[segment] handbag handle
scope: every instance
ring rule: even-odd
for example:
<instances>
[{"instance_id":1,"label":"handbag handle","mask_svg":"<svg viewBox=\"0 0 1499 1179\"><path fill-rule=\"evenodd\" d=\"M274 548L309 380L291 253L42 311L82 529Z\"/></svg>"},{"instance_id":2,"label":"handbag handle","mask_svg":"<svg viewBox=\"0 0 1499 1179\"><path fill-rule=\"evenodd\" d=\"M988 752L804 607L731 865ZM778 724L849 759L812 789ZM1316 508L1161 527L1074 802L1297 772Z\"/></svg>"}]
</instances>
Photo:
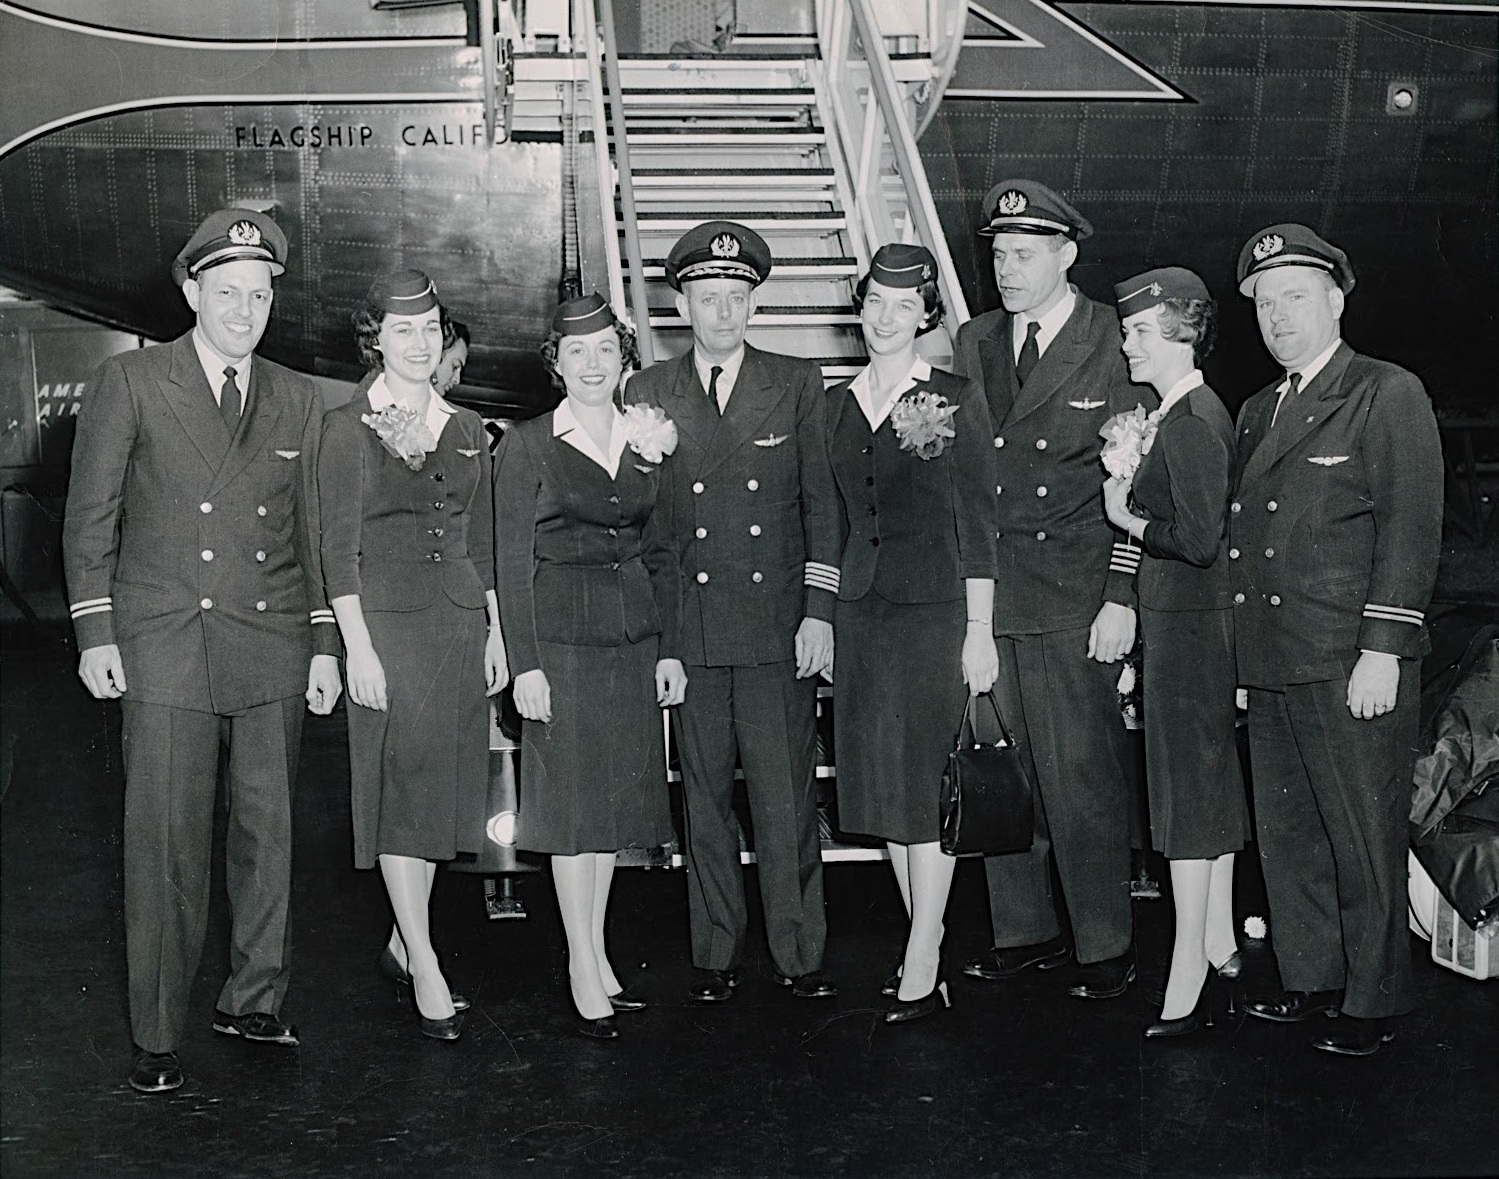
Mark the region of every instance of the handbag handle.
<instances>
[{"instance_id":1,"label":"handbag handle","mask_svg":"<svg viewBox=\"0 0 1499 1179\"><path fill-rule=\"evenodd\" d=\"M989 701L993 710L1003 744L1014 748L1014 742L998 708L997 701L992 691L983 694ZM961 749L965 731L976 741L972 728L970 712L974 695L969 693L956 739L955 748Z\"/></svg>"}]
</instances>

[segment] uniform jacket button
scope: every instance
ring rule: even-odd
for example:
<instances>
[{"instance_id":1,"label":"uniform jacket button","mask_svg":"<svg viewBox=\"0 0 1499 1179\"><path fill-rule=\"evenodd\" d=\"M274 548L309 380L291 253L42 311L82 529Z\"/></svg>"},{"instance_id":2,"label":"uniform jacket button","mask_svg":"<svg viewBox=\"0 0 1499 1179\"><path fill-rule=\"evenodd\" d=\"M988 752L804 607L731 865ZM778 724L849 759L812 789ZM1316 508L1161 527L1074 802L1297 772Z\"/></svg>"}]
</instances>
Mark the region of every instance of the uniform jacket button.
<instances>
[{"instance_id":1,"label":"uniform jacket button","mask_svg":"<svg viewBox=\"0 0 1499 1179\"><path fill-rule=\"evenodd\" d=\"M873 476L866 476L864 480L867 486L872 486L875 484L875 480Z\"/></svg>"},{"instance_id":2,"label":"uniform jacket button","mask_svg":"<svg viewBox=\"0 0 1499 1179\"><path fill-rule=\"evenodd\" d=\"M706 584L709 579L709 574L705 571L701 571L696 574L696 579L699 584Z\"/></svg>"},{"instance_id":3,"label":"uniform jacket button","mask_svg":"<svg viewBox=\"0 0 1499 1179\"><path fill-rule=\"evenodd\" d=\"M209 502L205 501L198 506L201 513L208 514L213 510L213 505Z\"/></svg>"},{"instance_id":4,"label":"uniform jacket button","mask_svg":"<svg viewBox=\"0 0 1499 1179\"><path fill-rule=\"evenodd\" d=\"M1043 485L1038 487L1036 493L1038 497L1044 498L1048 493L1047 487Z\"/></svg>"},{"instance_id":5,"label":"uniform jacket button","mask_svg":"<svg viewBox=\"0 0 1499 1179\"><path fill-rule=\"evenodd\" d=\"M439 500L433 502L433 508L439 510L443 509L445 505L444 501Z\"/></svg>"},{"instance_id":6,"label":"uniform jacket button","mask_svg":"<svg viewBox=\"0 0 1499 1179\"><path fill-rule=\"evenodd\" d=\"M1241 510L1241 504L1237 502L1231 503L1231 512L1238 514Z\"/></svg>"},{"instance_id":7,"label":"uniform jacket button","mask_svg":"<svg viewBox=\"0 0 1499 1179\"><path fill-rule=\"evenodd\" d=\"M747 481L747 489L752 492L757 491L759 487L758 480L753 478Z\"/></svg>"},{"instance_id":8,"label":"uniform jacket button","mask_svg":"<svg viewBox=\"0 0 1499 1179\"><path fill-rule=\"evenodd\" d=\"M1037 541L1045 541L1047 534L1043 531L1038 531L1036 534Z\"/></svg>"},{"instance_id":9,"label":"uniform jacket button","mask_svg":"<svg viewBox=\"0 0 1499 1179\"><path fill-rule=\"evenodd\" d=\"M1236 605L1241 605L1245 603L1246 599L1245 595L1241 592L1237 592L1234 596L1233 600Z\"/></svg>"},{"instance_id":10,"label":"uniform jacket button","mask_svg":"<svg viewBox=\"0 0 1499 1179\"><path fill-rule=\"evenodd\" d=\"M436 563L440 563L442 559L442 554L439 550L439 552L435 552L431 555L431 559Z\"/></svg>"},{"instance_id":11,"label":"uniform jacket button","mask_svg":"<svg viewBox=\"0 0 1499 1179\"><path fill-rule=\"evenodd\" d=\"M1002 494L1002 486L998 485L996 487L996 495Z\"/></svg>"},{"instance_id":12,"label":"uniform jacket button","mask_svg":"<svg viewBox=\"0 0 1499 1179\"><path fill-rule=\"evenodd\" d=\"M870 516L877 516L877 507L874 505L869 505L867 511Z\"/></svg>"},{"instance_id":13,"label":"uniform jacket button","mask_svg":"<svg viewBox=\"0 0 1499 1179\"><path fill-rule=\"evenodd\" d=\"M1273 547L1265 549L1265 558L1273 558L1275 551Z\"/></svg>"},{"instance_id":14,"label":"uniform jacket button","mask_svg":"<svg viewBox=\"0 0 1499 1179\"><path fill-rule=\"evenodd\" d=\"M763 574L756 570L752 575L752 581L757 584L763 582Z\"/></svg>"},{"instance_id":15,"label":"uniform jacket button","mask_svg":"<svg viewBox=\"0 0 1499 1179\"><path fill-rule=\"evenodd\" d=\"M1231 560L1237 560L1240 554L1240 550L1236 548L1230 548L1228 554Z\"/></svg>"},{"instance_id":16,"label":"uniform jacket button","mask_svg":"<svg viewBox=\"0 0 1499 1179\"><path fill-rule=\"evenodd\" d=\"M264 562L266 559L266 554L264 550L256 551L255 558L257 562Z\"/></svg>"},{"instance_id":17,"label":"uniform jacket button","mask_svg":"<svg viewBox=\"0 0 1499 1179\"><path fill-rule=\"evenodd\" d=\"M1270 605L1273 606L1279 606L1281 603L1280 596L1272 594L1269 599Z\"/></svg>"},{"instance_id":18,"label":"uniform jacket button","mask_svg":"<svg viewBox=\"0 0 1499 1179\"><path fill-rule=\"evenodd\" d=\"M441 538L445 533L445 529L441 527L437 527L429 530L434 537Z\"/></svg>"},{"instance_id":19,"label":"uniform jacket button","mask_svg":"<svg viewBox=\"0 0 1499 1179\"><path fill-rule=\"evenodd\" d=\"M441 471L433 473L432 477L434 481L439 483L444 481L444 475Z\"/></svg>"},{"instance_id":20,"label":"uniform jacket button","mask_svg":"<svg viewBox=\"0 0 1499 1179\"><path fill-rule=\"evenodd\" d=\"M609 503L617 505L620 501L620 497L617 495L611 495L609 498ZM701 484L695 486L694 490L701 490Z\"/></svg>"},{"instance_id":21,"label":"uniform jacket button","mask_svg":"<svg viewBox=\"0 0 1499 1179\"><path fill-rule=\"evenodd\" d=\"M607 531L609 536L614 537L618 535L617 529L613 527L609 527Z\"/></svg>"},{"instance_id":22,"label":"uniform jacket button","mask_svg":"<svg viewBox=\"0 0 1499 1179\"><path fill-rule=\"evenodd\" d=\"M267 514L267 510L264 505L256 507L257 515L263 517Z\"/></svg>"},{"instance_id":23,"label":"uniform jacket button","mask_svg":"<svg viewBox=\"0 0 1499 1179\"><path fill-rule=\"evenodd\" d=\"M611 571L618 571L620 567L620 562L614 562L610 564Z\"/></svg>"},{"instance_id":24,"label":"uniform jacket button","mask_svg":"<svg viewBox=\"0 0 1499 1179\"><path fill-rule=\"evenodd\" d=\"M1043 438L1037 440L1035 444L1037 450L1044 451L1047 447L1047 440Z\"/></svg>"},{"instance_id":25,"label":"uniform jacket button","mask_svg":"<svg viewBox=\"0 0 1499 1179\"><path fill-rule=\"evenodd\" d=\"M213 551L209 549L206 549L201 552L201 559L206 562L212 561L214 557Z\"/></svg>"},{"instance_id":26,"label":"uniform jacket button","mask_svg":"<svg viewBox=\"0 0 1499 1179\"><path fill-rule=\"evenodd\" d=\"M708 530L704 527L698 527L695 531L695 536L699 539L707 538Z\"/></svg>"},{"instance_id":27,"label":"uniform jacket button","mask_svg":"<svg viewBox=\"0 0 1499 1179\"><path fill-rule=\"evenodd\" d=\"M1271 500L1266 505L1268 511L1273 512L1278 509L1278 505L1277 501Z\"/></svg>"},{"instance_id":28,"label":"uniform jacket button","mask_svg":"<svg viewBox=\"0 0 1499 1179\"><path fill-rule=\"evenodd\" d=\"M699 481L693 484L692 489L695 494L700 494L706 489L703 483Z\"/></svg>"},{"instance_id":29,"label":"uniform jacket button","mask_svg":"<svg viewBox=\"0 0 1499 1179\"><path fill-rule=\"evenodd\" d=\"M880 537L871 537L870 540L870 544L875 547L878 547L880 543Z\"/></svg>"},{"instance_id":30,"label":"uniform jacket button","mask_svg":"<svg viewBox=\"0 0 1499 1179\"><path fill-rule=\"evenodd\" d=\"M872 446L865 446L862 451L863 454L868 455L872 453Z\"/></svg>"},{"instance_id":31,"label":"uniform jacket button","mask_svg":"<svg viewBox=\"0 0 1499 1179\"><path fill-rule=\"evenodd\" d=\"M760 536L762 532L761 526L757 524L752 524L749 529L750 535L756 537Z\"/></svg>"},{"instance_id":32,"label":"uniform jacket button","mask_svg":"<svg viewBox=\"0 0 1499 1179\"><path fill-rule=\"evenodd\" d=\"M264 601L257 601L256 606L256 610L262 612L266 610L268 604Z\"/></svg>"},{"instance_id":33,"label":"uniform jacket button","mask_svg":"<svg viewBox=\"0 0 1499 1179\"><path fill-rule=\"evenodd\" d=\"M1002 448L1005 444L1005 439L1001 436L995 436L994 443L995 448Z\"/></svg>"},{"instance_id":34,"label":"uniform jacket button","mask_svg":"<svg viewBox=\"0 0 1499 1179\"><path fill-rule=\"evenodd\" d=\"M200 607L205 610L210 610L213 606L213 602L211 598L204 597L200 602Z\"/></svg>"}]
</instances>

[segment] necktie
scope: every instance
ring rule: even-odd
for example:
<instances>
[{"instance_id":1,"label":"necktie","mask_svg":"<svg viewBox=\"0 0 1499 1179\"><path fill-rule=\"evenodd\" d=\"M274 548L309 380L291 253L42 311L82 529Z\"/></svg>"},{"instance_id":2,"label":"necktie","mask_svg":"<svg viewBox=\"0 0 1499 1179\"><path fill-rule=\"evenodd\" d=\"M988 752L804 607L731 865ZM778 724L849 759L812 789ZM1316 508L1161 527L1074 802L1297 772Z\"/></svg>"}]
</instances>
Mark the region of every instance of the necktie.
<instances>
[{"instance_id":1,"label":"necktie","mask_svg":"<svg viewBox=\"0 0 1499 1179\"><path fill-rule=\"evenodd\" d=\"M1024 385L1039 360L1039 349L1037 339L1040 324L1036 321L1031 321L1027 326L1026 337L1022 345L1016 365L1016 373L1020 386Z\"/></svg>"},{"instance_id":2,"label":"necktie","mask_svg":"<svg viewBox=\"0 0 1499 1179\"><path fill-rule=\"evenodd\" d=\"M236 381L236 370L231 366L224 370L225 380L221 390L220 407L224 419L232 434L237 427L241 409L240 393Z\"/></svg>"},{"instance_id":3,"label":"necktie","mask_svg":"<svg viewBox=\"0 0 1499 1179\"><path fill-rule=\"evenodd\" d=\"M1272 428L1278 419L1278 415L1281 409L1285 407L1286 402L1295 398L1298 394L1303 375L1298 372L1289 373L1287 389L1278 401L1276 409L1272 417Z\"/></svg>"},{"instance_id":4,"label":"necktie","mask_svg":"<svg viewBox=\"0 0 1499 1179\"><path fill-rule=\"evenodd\" d=\"M717 392L717 383L723 371L722 366L713 366L710 370L710 378L707 393L714 412L721 414L722 411L719 404Z\"/></svg>"}]
</instances>

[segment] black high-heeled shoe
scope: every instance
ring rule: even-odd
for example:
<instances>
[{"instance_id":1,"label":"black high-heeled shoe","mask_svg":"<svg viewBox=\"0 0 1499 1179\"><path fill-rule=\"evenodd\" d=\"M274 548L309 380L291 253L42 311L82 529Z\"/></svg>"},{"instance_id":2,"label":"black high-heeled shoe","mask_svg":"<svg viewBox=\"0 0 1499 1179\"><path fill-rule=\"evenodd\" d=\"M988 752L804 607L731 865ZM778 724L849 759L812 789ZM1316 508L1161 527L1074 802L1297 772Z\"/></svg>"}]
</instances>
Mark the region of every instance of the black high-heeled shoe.
<instances>
[{"instance_id":1,"label":"black high-heeled shoe","mask_svg":"<svg viewBox=\"0 0 1499 1179\"><path fill-rule=\"evenodd\" d=\"M1193 1010L1185 1016L1170 1020L1158 1019L1147 1026L1143 1033L1146 1038L1168 1038L1185 1036L1214 1026L1215 1011L1218 1006L1216 976L1210 972L1205 978Z\"/></svg>"},{"instance_id":2,"label":"black high-heeled shoe","mask_svg":"<svg viewBox=\"0 0 1499 1179\"><path fill-rule=\"evenodd\" d=\"M897 961L882 984L880 990L882 996L893 998L897 996L903 971L903 959Z\"/></svg>"},{"instance_id":3,"label":"black high-heeled shoe","mask_svg":"<svg viewBox=\"0 0 1499 1179\"><path fill-rule=\"evenodd\" d=\"M409 997L414 1005L414 997L411 990L412 980L408 970L400 965L388 945L382 951L376 962L377 971L396 985L397 1002L405 1003ZM457 992L450 992L450 1000L457 1014L470 1010L471 1004L469 999Z\"/></svg>"},{"instance_id":4,"label":"black high-heeled shoe","mask_svg":"<svg viewBox=\"0 0 1499 1179\"><path fill-rule=\"evenodd\" d=\"M902 1000L897 995L884 1013L883 1020L887 1023L906 1022L926 1017L939 1010L939 1000L941 1008L950 1008L951 1004L945 972L939 969L938 975L931 991L923 997L913 1000Z\"/></svg>"},{"instance_id":5,"label":"black high-heeled shoe","mask_svg":"<svg viewBox=\"0 0 1499 1179\"><path fill-rule=\"evenodd\" d=\"M416 1004L413 994L413 1007L419 1022L421 1033L430 1038L443 1041L455 1041L459 1039L464 1018L464 1013L456 1012L451 1016L441 1019L430 1019L423 1015Z\"/></svg>"},{"instance_id":6,"label":"black high-heeled shoe","mask_svg":"<svg viewBox=\"0 0 1499 1179\"><path fill-rule=\"evenodd\" d=\"M1232 981L1240 978L1243 970L1243 960L1241 954L1236 950L1221 964L1213 967L1218 976L1223 979Z\"/></svg>"}]
</instances>

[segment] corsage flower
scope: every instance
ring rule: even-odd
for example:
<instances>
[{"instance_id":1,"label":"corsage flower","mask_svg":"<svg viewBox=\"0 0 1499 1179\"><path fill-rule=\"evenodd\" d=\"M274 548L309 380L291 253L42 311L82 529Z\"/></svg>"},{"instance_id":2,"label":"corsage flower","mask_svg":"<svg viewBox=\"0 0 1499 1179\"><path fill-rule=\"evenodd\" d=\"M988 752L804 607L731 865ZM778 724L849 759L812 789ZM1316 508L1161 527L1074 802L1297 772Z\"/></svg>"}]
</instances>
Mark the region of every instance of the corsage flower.
<instances>
[{"instance_id":1,"label":"corsage flower","mask_svg":"<svg viewBox=\"0 0 1499 1179\"><path fill-rule=\"evenodd\" d=\"M678 447L678 436L675 424L660 407L638 404L629 404L622 411L625 436L629 448L648 462L659 464Z\"/></svg>"},{"instance_id":2,"label":"corsage flower","mask_svg":"<svg viewBox=\"0 0 1499 1179\"><path fill-rule=\"evenodd\" d=\"M890 410L890 420L902 449L911 450L921 459L930 460L942 454L955 434L952 419L958 407L956 403L950 405L943 395L926 392L900 399Z\"/></svg>"},{"instance_id":3,"label":"corsage flower","mask_svg":"<svg viewBox=\"0 0 1499 1179\"><path fill-rule=\"evenodd\" d=\"M1101 460L1110 477L1131 479L1136 472L1144 455L1150 452L1158 427L1156 415L1148 413L1141 404L1132 410L1112 416L1099 431L1099 436L1106 440L1101 452Z\"/></svg>"},{"instance_id":4,"label":"corsage flower","mask_svg":"<svg viewBox=\"0 0 1499 1179\"><path fill-rule=\"evenodd\" d=\"M426 455L436 449L437 441L423 418L407 407L393 404L383 408L376 413L361 415L361 421L375 431L385 449L394 456L400 459L413 471L421 471Z\"/></svg>"}]
</instances>

